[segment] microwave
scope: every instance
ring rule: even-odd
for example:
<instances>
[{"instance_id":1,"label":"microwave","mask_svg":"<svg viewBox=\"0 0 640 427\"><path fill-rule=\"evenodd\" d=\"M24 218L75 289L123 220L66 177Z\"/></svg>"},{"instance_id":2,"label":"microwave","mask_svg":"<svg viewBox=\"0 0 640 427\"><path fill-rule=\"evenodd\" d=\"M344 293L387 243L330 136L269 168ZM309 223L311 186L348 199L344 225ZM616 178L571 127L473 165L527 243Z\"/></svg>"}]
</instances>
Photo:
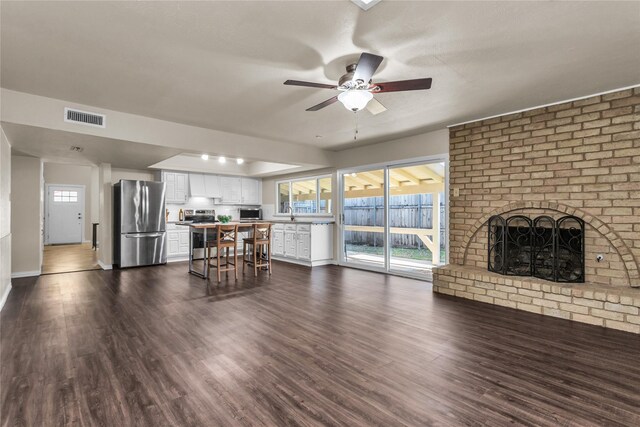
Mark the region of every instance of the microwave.
<instances>
[{"instance_id":1,"label":"microwave","mask_svg":"<svg viewBox=\"0 0 640 427\"><path fill-rule=\"evenodd\" d=\"M240 209L240 220L261 220L262 218L262 210L259 208L254 208L252 209Z\"/></svg>"}]
</instances>

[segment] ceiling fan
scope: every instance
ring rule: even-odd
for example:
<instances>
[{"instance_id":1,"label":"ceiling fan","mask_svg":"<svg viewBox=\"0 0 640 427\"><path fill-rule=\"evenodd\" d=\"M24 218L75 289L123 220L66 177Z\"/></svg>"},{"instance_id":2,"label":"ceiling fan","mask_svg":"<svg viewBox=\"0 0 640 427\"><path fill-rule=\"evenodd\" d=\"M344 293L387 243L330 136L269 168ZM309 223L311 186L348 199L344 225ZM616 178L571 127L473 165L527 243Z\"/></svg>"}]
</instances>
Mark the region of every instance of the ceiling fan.
<instances>
[{"instance_id":1,"label":"ceiling fan","mask_svg":"<svg viewBox=\"0 0 640 427\"><path fill-rule=\"evenodd\" d=\"M293 80L288 80L283 83L289 85L339 90L341 93L317 105L310 107L305 111L317 111L334 103L339 100L348 110L356 112L366 107L373 115L386 111L385 107L373 97L374 93L394 92L430 89L432 78L425 78L372 84L372 77L382 61L384 57L363 52L356 64L349 64L346 68L347 73L340 78L337 86L333 85Z\"/></svg>"}]
</instances>

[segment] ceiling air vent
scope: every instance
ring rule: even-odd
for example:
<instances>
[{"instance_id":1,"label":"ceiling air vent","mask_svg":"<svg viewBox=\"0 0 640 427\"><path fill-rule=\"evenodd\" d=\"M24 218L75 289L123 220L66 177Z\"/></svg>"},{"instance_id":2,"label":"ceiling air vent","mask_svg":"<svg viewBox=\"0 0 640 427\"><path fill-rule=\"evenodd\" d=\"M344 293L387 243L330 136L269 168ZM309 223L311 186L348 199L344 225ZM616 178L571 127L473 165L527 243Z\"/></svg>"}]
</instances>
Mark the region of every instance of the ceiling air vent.
<instances>
[{"instance_id":1,"label":"ceiling air vent","mask_svg":"<svg viewBox=\"0 0 640 427\"><path fill-rule=\"evenodd\" d=\"M67 122L77 123L91 126L105 128L106 117L105 115L87 112L69 108L65 108L64 113L64 121Z\"/></svg>"}]
</instances>

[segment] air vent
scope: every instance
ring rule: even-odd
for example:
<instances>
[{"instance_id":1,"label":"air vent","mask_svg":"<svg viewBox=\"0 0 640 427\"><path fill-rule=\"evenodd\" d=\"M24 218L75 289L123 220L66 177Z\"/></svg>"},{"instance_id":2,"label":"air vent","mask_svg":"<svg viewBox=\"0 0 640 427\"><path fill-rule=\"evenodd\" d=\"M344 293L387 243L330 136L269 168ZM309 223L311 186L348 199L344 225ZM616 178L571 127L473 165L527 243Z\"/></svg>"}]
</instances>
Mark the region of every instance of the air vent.
<instances>
[{"instance_id":1,"label":"air vent","mask_svg":"<svg viewBox=\"0 0 640 427\"><path fill-rule=\"evenodd\" d=\"M64 121L67 122L82 124L90 126L105 128L106 121L106 117L105 115L87 112L69 108L65 108L64 113Z\"/></svg>"}]
</instances>

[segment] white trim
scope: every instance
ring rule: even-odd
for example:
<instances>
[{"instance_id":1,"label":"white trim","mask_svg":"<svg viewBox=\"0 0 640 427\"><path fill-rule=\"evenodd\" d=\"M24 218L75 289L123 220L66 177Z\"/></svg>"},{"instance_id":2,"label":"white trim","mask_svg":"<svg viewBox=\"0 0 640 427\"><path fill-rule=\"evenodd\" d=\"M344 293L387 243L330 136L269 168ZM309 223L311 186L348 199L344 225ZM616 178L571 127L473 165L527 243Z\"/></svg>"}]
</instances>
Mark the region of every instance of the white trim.
<instances>
[{"instance_id":1,"label":"white trim","mask_svg":"<svg viewBox=\"0 0 640 427\"><path fill-rule=\"evenodd\" d=\"M10 281L5 291L0 300L0 311L1 311L7 299L12 288L12 285Z\"/></svg>"},{"instance_id":2,"label":"white trim","mask_svg":"<svg viewBox=\"0 0 640 427\"><path fill-rule=\"evenodd\" d=\"M629 86L596 93L584 96L563 100L550 103L522 109L514 111L502 113L482 118L469 120L464 122L449 125L445 126L448 128L476 122L490 119L507 115L519 113L533 110L537 109L576 101L607 94L616 92L635 88L640 87L640 84L636 84L638 85Z\"/></svg>"},{"instance_id":3,"label":"white trim","mask_svg":"<svg viewBox=\"0 0 640 427\"><path fill-rule=\"evenodd\" d=\"M33 270L33 271L13 272L12 271L11 278L16 278L33 277L38 276L42 273L41 272L40 270Z\"/></svg>"},{"instance_id":4,"label":"white trim","mask_svg":"<svg viewBox=\"0 0 640 427\"><path fill-rule=\"evenodd\" d=\"M104 270L112 270L112 268L113 268L111 264L106 264L98 260L97 262L100 267Z\"/></svg>"}]
</instances>

